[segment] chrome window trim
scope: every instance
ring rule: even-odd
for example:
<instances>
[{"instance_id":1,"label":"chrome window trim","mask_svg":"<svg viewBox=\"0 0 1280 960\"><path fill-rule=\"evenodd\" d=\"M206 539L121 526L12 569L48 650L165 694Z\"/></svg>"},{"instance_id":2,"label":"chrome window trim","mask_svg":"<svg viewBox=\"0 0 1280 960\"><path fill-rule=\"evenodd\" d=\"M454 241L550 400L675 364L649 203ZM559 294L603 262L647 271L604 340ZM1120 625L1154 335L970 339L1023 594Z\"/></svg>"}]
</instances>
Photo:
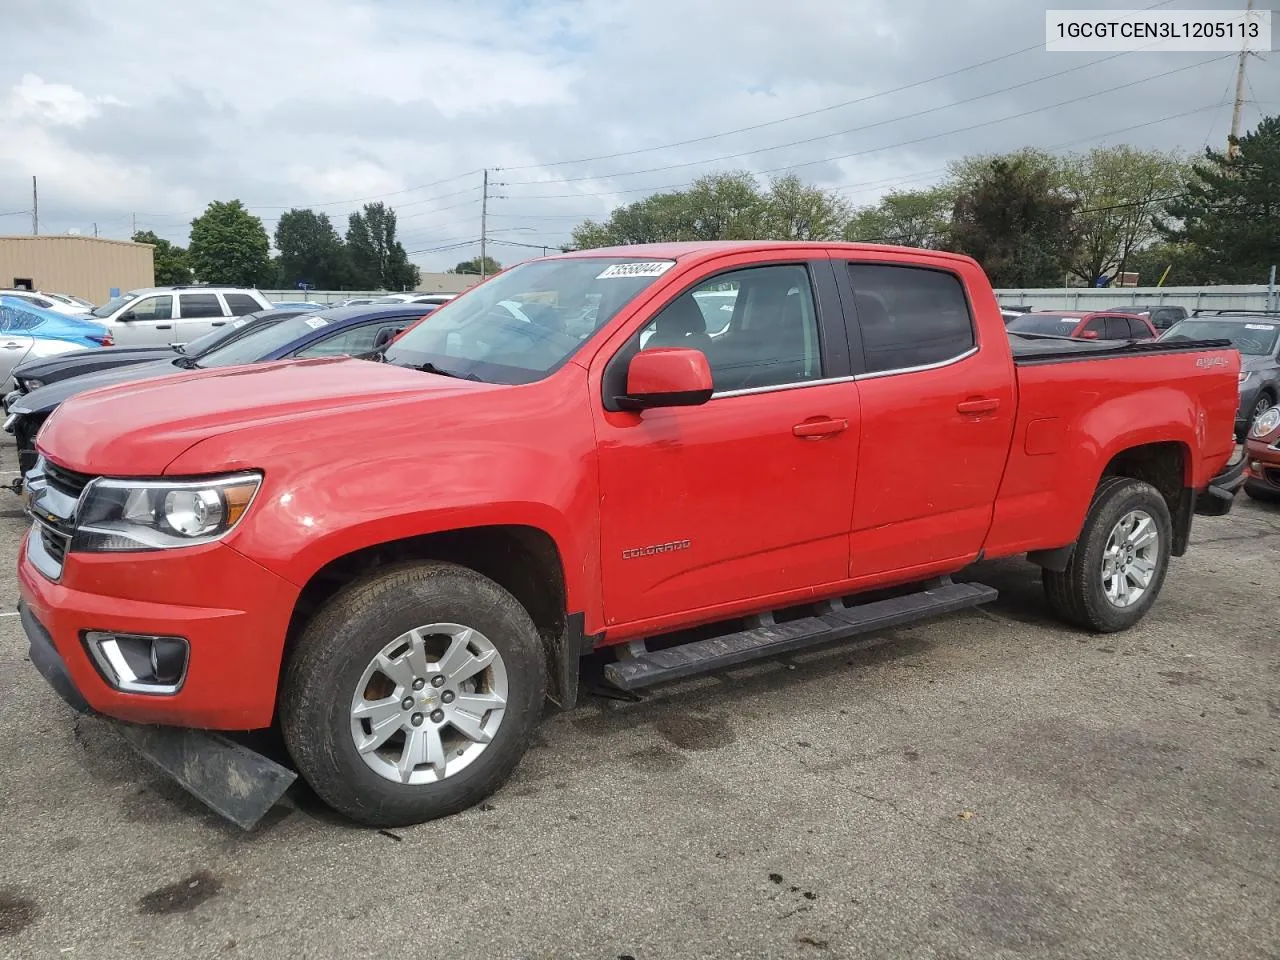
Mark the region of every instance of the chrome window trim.
<instances>
[{"instance_id":1,"label":"chrome window trim","mask_svg":"<svg viewBox=\"0 0 1280 960\"><path fill-rule=\"evenodd\" d=\"M977 354L980 348L975 345L962 353L942 361L927 364L881 371L867 372L855 375L852 379L859 381L898 375L930 371L951 366Z\"/></svg>"},{"instance_id":2,"label":"chrome window trim","mask_svg":"<svg viewBox=\"0 0 1280 960\"><path fill-rule=\"evenodd\" d=\"M45 549L40 536L41 523L37 520L33 524L27 538L27 557L41 574L54 583L59 582L63 568Z\"/></svg>"},{"instance_id":3,"label":"chrome window trim","mask_svg":"<svg viewBox=\"0 0 1280 960\"><path fill-rule=\"evenodd\" d=\"M798 389L818 386L852 382L857 378L851 375L847 376L823 378L803 381L730 390L719 392L713 392L711 400Z\"/></svg>"}]
</instances>

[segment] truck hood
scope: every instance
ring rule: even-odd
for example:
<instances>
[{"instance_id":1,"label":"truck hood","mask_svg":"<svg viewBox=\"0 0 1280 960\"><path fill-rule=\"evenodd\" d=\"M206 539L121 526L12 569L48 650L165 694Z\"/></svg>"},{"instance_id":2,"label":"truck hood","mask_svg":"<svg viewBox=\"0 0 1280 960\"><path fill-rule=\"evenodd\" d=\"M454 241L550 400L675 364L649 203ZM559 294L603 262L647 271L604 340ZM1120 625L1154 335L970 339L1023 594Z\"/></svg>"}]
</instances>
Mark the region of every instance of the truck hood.
<instances>
[{"instance_id":1,"label":"truck hood","mask_svg":"<svg viewBox=\"0 0 1280 960\"><path fill-rule=\"evenodd\" d=\"M156 476L195 443L228 432L269 423L302 429L310 419L367 416L374 409L396 404L419 403L431 397L497 389L494 385L449 378L383 363L345 358L316 358L180 373L160 379L123 384L79 395L62 404L46 423L38 439L39 450L66 467L84 473L123 476Z\"/></svg>"}]
</instances>

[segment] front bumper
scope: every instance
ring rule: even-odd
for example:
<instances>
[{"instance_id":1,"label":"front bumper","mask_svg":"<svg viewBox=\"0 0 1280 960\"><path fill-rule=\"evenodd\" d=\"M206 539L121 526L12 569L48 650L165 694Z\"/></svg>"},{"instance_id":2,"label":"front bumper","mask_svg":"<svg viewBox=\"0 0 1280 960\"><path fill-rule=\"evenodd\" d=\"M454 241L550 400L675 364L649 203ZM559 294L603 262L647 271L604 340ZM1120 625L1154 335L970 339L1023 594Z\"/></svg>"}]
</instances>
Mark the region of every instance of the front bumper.
<instances>
[{"instance_id":1,"label":"front bumper","mask_svg":"<svg viewBox=\"0 0 1280 960\"><path fill-rule=\"evenodd\" d=\"M1246 480L1252 484L1257 484L1280 495L1280 447L1258 440L1251 439L1246 442L1244 460L1248 468ZM1280 444L1280 440L1273 442Z\"/></svg>"},{"instance_id":2,"label":"front bumper","mask_svg":"<svg viewBox=\"0 0 1280 960\"><path fill-rule=\"evenodd\" d=\"M28 552L29 533L23 538L18 569L22 621L32 652L31 661L56 691L73 706L129 722L220 730L250 730L268 727L272 721L284 642L298 589L224 544L210 544L171 551L123 554L68 554L58 583L38 571ZM95 665L82 640L86 630L184 637L190 645L190 659L181 689L172 695L122 692L111 685ZM225 599L227 607L207 606L214 599Z\"/></svg>"}]
</instances>

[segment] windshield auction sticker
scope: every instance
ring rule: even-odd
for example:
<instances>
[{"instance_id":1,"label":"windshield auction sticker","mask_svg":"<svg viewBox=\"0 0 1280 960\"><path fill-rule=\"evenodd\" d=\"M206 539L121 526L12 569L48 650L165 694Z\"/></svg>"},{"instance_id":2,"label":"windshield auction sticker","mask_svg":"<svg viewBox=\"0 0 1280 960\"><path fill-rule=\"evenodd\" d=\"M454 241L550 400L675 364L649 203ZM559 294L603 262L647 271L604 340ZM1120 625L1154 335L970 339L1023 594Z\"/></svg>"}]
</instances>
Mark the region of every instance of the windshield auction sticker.
<instances>
[{"instance_id":1,"label":"windshield auction sticker","mask_svg":"<svg viewBox=\"0 0 1280 960\"><path fill-rule=\"evenodd\" d=\"M612 264L597 275L596 279L625 278L634 277L659 277L675 265L675 261L654 261L652 262L637 262Z\"/></svg>"},{"instance_id":2,"label":"windshield auction sticker","mask_svg":"<svg viewBox=\"0 0 1280 960\"><path fill-rule=\"evenodd\" d=\"M1178 10L1132 10L1080 9L1046 11L1046 51L1053 52L1102 51L1151 52L1265 52L1272 50L1271 11L1254 9Z\"/></svg>"}]
</instances>

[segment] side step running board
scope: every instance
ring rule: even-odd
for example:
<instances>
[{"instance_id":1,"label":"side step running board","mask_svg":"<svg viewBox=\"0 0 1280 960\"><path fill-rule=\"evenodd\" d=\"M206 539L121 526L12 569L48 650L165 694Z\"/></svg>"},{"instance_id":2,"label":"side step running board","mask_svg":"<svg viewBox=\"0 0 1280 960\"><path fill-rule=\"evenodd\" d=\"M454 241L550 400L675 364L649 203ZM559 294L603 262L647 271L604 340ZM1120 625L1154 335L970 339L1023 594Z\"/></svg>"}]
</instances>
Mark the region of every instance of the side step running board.
<instances>
[{"instance_id":1,"label":"side step running board","mask_svg":"<svg viewBox=\"0 0 1280 960\"><path fill-rule=\"evenodd\" d=\"M973 583L954 583L945 580L940 586L899 597L871 602L849 608L834 605L828 612L778 624L769 623L731 634L645 653L604 666L606 679L624 691L691 676L719 671L730 667L913 622L990 602L999 596L995 588Z\"/></svg>"}]
</instances>

